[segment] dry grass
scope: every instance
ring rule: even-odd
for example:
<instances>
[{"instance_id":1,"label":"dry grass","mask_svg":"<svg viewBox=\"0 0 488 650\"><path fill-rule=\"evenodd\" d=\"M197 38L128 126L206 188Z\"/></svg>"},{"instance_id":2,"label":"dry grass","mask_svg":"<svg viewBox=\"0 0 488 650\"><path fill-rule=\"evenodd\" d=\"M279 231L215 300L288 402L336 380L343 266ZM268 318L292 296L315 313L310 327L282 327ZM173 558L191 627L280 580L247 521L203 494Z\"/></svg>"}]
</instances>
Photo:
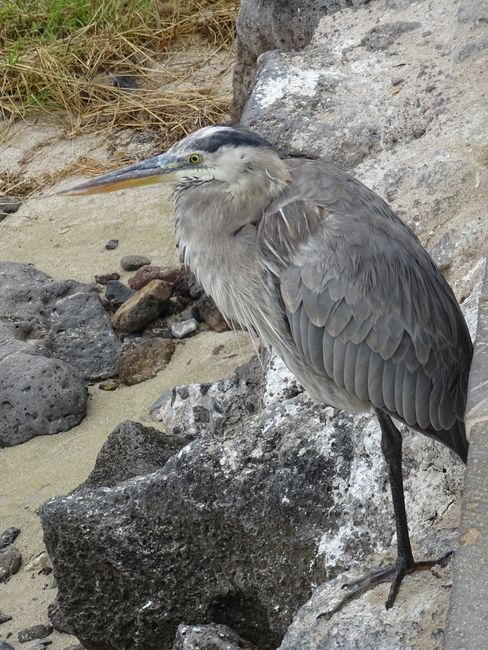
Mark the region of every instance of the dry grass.
<instances>
[{"instance_id":1,"label":"dry grass","mask_svg":"<svg viewBox=\"0 0 488 650\"><path fill-rule=\"evenodd\" d=\"M12 119L25 116L33 110L59 114L70 136L88 131L130 127L136 129L157 131L161 147L199 126L227 119L229 96L219 88L220 78L230 65L238 0L186 0L166 2L150 0L8 0L0 6L0 112Z\"/></svg>"}]
</instances>

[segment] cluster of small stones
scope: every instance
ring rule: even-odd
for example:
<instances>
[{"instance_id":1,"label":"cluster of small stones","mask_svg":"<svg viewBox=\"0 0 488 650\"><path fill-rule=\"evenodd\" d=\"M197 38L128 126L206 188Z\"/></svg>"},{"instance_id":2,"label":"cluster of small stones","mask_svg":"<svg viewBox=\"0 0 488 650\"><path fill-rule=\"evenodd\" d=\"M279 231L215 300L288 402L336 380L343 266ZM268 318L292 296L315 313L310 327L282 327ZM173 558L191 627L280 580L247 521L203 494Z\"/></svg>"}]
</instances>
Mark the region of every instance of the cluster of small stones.
<instances>
[{"instance_id":1,"label":"cluster of small stones","mask_svg":"<svg viewBox=\"0 0 488 650\"><path fill-rule=\"evenodd\" d=\"M152 265L149 259L141 255L127 255L119 261L123 271L134 272L125 285L120 279L120 274L115 272L95 277L97 284L103 286L102 303L111 315L112 323L122 342L117 363L117 377L121 384L132 385L150 378L167 366L180 340L196 334L201 330L210 329L220 332L227 330L228 325L211 298L205 295L201 287L192 274L182 266L177 268ZM118 382L110 381L101 384L102 390L114 390Z\"/></svg>"},{"instance_id":2,"label":"cluster of small stones","mask_svg":"<svg viewBox=\"0 0 488 650\"><path fill-rule=\"evenodd\" d=\"M5 582L18 572L22 563L22 557L14 543L20 533L20 529L11 526L0 535L0 583ZM52 643L49 637L54 629L52 625L48 623L41 623L23 629L18 632L17 639L20 644L25 644L31 641L36 641L34 645L28 647L28 650L41 650ZM42 553L43 560L29 563L26 568L36 570L48 576L52 571L52 567L48 565L48 558L47 553ZM2 610L0 613L0 626L3 624L12 620L12 616ZM4 640L0 638L0 650L13 650L13 647L8 640ZM7 634L7 639L11 636ZM83 650L80 645L79 650Z\"/></svg>"}]
</instances>

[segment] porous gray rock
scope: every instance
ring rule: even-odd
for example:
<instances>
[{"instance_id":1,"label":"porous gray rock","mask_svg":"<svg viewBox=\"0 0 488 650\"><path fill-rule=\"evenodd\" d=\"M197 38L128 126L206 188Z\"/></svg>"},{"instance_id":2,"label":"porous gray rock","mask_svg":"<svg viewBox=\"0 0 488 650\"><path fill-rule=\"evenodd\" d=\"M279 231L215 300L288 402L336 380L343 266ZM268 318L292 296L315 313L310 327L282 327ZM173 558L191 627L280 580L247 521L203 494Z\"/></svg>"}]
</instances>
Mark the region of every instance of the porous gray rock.
<instances>
[{"instance_id":1,"label":"porous gray rock","mask_svg":"<svg viewBox=\"0 0 488 650\"><path fill-rule=\"evenodd\" d=\"M68 430L80 422L86 413L87 399L87 392L84 379L73 367L56 358L31 354L18 350L0 359L0 447L13 446L24 442L37 435L48 435Z\"/></svg>"},{"instance_id":2,"label":"porous gray rock","mask_svg":"<svg viewBox=\"0 0 488 650\"><path fill-rule=\"evenodd\" d=\"M58 282L30 265L13 262L0 262L0 322L8 327L12 338L38 348L46 356L55 357L73 367L86 379L92 381L115 375L117 351L120 345L95 289L88 285L69 280Z\"/></svg>"},{"instance_id":3,"label":"porous gray rock","mask_svg":"<svg viewBox=\"0 0 488 650\"><path fill-rule=\"evenodd\" d=\"M51 434L67 430L80 422L86 413L87 395L85 382L115 375L117 354L120 345L96 291L90 286L72 281L58 282L29 265L12 262L0 262L0 396L0 447L18 444L38 435Z\"/></svg>"},{"instance_id":4,"label":"porous gray rock","mask_svg":"<svg viewBox=\"0 0 488 650\"><path fill-rule=\"evenodd\" d=\"M131 421L125 421L112 431L98 454L95 466L87 479L81 486L85 488L112 487L130 478L147 475L163 467L170 457L176 453L191 440L190 435L166 434L151 427L146 427L139 423Z\"/></svg>"},{"instance_id":5,"label":"porous gray rock","mask_svg":"<svg viewBox=\"0 0 488 650\"><path fill-rule=\"evenodd\" d=\"M233 98L232 113L235 119L239 119L254 81L256 59L261 53L273 50L289 51L301 49L309 43L322 16L341 10L357 7L369 0L309 0L304 3L298 3L294 0L241 0L237 21L236 62L233 77Z\"/></svg>"},{"instance_id":6,"label":"porous gray rock","mask_svg":"<svg viewBox=\"0 0 488 650\"><path fill-rule=\"evenodd\" d=\"M243 639L233 630L227 626L221 625L210 624L208 625L179 625L174 643L171 650L256 650L256 646L249 643Z\"/></svg>"},{"instance_id":7,"label":"porous gray rock","mask_svg":"<svg viewBox=\"0 0 488 650\"><path fill-rule=\"evenodd\" d=\"M214 404L221 384L220 405L224 417L220 426L211 430L205 418L193 417L187 426L198 436L171 456L160 470L107 487L85 488L49 501L40 509L45 539L59 585L58 603L87 650L107 650L131 643L134 649L171 648L178 624L213 623L229 625L244 639L264 650L277 648L295 612L308 597L313 587L351 567L363 571L370 566L370 555L390 548L394 528L376 424L369 416L354 417L312 403L304 393L290 390L295 382L275 358L262 378L256 365L240 371L230 386L223 383L200 388L200 399L192 395L192 406L207 408L205 398L212 390ZM452 524L438 515L450 511L461 486L463 469L448 450L421 435L405 433L405 475L411 531L418 556L448 549L453 540ZM183 411L176 407L172 421L170 407L165 422L167 432L188 430ZM390 638L410 619L397 608ZM414 596L408 591L404 597L418 599L424 584L435 577L419 576ZM175 395L191 395L193 387L175 388ZM434 530L431 522L443 522L444 530ZM446 614L438 603L440 621Z\"/></svg>"}]
</instances>

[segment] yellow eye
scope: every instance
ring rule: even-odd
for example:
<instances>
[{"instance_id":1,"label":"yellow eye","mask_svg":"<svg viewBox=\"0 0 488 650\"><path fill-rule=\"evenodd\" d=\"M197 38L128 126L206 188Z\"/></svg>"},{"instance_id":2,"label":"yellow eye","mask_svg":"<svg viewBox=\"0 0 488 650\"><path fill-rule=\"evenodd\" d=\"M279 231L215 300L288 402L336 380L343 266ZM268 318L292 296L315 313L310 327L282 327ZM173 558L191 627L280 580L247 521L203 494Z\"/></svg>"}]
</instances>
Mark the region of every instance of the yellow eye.
<instances>
[{"instance_id":1,"label":"yellow eye","mask_svg":"<svg viewBox=\"0 0 488 650\"><path fill-rule=\"evenodd\" d=\"M201 154L197 153L193 153L188 156L188 161L192 164L198 164L201 162L202 158Z\"/></svg>"}]
</instances>

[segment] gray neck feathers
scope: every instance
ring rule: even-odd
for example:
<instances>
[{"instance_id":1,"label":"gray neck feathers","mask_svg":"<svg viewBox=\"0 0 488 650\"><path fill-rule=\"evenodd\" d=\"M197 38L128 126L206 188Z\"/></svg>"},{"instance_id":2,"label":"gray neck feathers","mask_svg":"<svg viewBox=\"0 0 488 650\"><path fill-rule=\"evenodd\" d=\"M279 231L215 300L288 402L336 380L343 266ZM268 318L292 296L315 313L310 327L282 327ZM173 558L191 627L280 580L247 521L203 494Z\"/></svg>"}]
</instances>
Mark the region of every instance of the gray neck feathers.
<instances>
[{"instance_id":1,"label":"gray neck feathers","mask_svg":"<svg viewBox=\"0 0 488 650\"><path fill-rule=\"evenodd\" d=\"M183 261L195 274L207 293L213 297L218 307L228 319L235 320L245 327L257 331L261 329L258 323L253 322L256 298L264 292L263 271L256 244L259 221L270 202L282 193L286 187L288 171L285 165L275 156L280 165L271 168L251 170L235 183L212 181L178 188L175 194L175 217L177 242Z\"/></svg>"}]
</instances>

